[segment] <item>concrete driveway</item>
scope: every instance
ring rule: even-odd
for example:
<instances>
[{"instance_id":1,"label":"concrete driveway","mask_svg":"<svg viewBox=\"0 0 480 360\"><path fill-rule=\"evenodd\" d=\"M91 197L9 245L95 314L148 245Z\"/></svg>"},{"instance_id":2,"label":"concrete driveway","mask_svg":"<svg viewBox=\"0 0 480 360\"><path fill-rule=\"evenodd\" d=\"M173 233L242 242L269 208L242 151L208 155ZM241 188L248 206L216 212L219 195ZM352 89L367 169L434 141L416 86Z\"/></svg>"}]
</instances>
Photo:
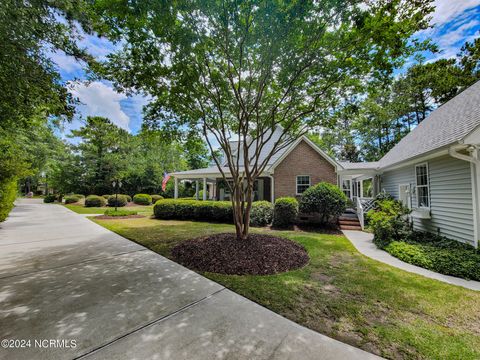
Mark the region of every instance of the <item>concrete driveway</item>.
<instances>
[{"instance_id":1,"label":"concrete driveway","mask_svg":"<svg viewBox=\"0 0 480 360\"><path fill-rule=\"evenodd\" d=\"M8 220L0 225L0 321L1 359L71 359L75 358L106 359L373 359L375 356L302 327L147 249L109 231L59 205L44 204L37 200L19 200Z\"/></svg>"}]
</instances>

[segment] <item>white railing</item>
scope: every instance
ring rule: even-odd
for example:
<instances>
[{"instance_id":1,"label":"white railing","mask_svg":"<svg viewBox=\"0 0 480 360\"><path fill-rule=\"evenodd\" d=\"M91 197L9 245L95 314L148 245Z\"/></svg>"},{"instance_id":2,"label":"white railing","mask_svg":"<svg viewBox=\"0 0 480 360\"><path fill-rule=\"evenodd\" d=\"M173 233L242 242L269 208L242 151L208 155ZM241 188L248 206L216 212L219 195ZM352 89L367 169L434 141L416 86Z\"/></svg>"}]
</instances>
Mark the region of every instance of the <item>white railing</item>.
<instances>
[{"instance_id":1,"label":"white railing","mask_svg":"<svg viewBox=\"0 0 480 360\"><path fill-rule=\"evenodd\" d=\"M374 206L374 198L366 198L356 197L356 208L357 214L362 230L364 229L365 225L365 214L369 212Z\"/></svg>"}]
</instances>

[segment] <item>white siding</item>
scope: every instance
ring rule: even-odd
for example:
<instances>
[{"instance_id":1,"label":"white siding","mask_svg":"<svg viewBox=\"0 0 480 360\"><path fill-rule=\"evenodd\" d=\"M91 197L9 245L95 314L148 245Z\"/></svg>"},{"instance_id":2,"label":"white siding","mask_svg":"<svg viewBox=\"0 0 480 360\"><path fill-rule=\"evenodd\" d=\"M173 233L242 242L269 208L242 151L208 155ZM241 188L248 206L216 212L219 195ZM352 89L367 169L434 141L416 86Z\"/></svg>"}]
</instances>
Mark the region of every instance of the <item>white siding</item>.
<instances>
[{"instance_id":1,"label":"white siding","mask_svg":"<svg viewBox=\"0 0 480 360\"><path fill-rule=\"evenodd\" d=\"M451 239L474 244L474 230L471 173L470 163L446 155L428 161L430 189L431 219L414 219L414 229L438 233ZM415 183L415 165L410 165L399 169L385 172L382 176L381 189L386 191L398 199L399 184L410 184L413 190ZM416 194L411 193L412 208L417 206Z\"/></svg>"}]
</instances>

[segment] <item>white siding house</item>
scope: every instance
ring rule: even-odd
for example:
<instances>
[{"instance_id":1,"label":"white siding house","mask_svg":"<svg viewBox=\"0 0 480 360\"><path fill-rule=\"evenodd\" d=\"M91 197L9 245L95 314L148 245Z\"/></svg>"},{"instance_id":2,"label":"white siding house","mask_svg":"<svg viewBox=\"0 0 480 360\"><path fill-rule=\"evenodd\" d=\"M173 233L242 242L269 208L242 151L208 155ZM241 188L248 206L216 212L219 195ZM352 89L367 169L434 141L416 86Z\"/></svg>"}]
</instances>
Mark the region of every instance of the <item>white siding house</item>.
<instances>
[{"instance_id":1,"label":"white siding house","mask_svg":"<svg viewBox=\"0 0 480 360\"><path fill-rule=\"evenodd\" d=\"M374 183L372 195L385 191L412 209L411 218L415 229L439 234L478 247L480 234L480 81L473 85L434 111L410 133L405 137L379 161L374 163L339 163L344 168L339 171L340 182L345 185L343 190L358 203L359 212L362 211L366 193L364 187L366 179L371 179ZM352 187L347 192L346 187Z\"/></svg>"}]
</instances>

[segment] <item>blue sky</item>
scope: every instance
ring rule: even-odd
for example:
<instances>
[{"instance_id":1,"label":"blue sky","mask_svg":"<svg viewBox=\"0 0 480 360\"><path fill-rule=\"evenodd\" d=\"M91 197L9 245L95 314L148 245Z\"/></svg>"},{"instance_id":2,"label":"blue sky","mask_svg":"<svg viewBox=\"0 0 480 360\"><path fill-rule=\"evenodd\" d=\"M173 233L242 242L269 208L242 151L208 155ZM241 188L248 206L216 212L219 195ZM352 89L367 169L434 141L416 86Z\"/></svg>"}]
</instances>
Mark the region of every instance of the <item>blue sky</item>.
<instances>
[{"instance_id":1,"label":"blue sky","mask_svg":"<svg viewBox=\"0 0 480 360\"><path fill-rule=\"evenodd\" d=\"M81 63L59 52L52 54L52 59L56 63L63 80L67 82L72 82L72 93L81 100L81 104L77 106L78 114L73 122L65 126L65 135L71 130L80 127L85 117L91 115L105 116L121 127L133 133L139 132L142 121L142 107L148 102L147 98L141 95L136 95L129 97L114 90L112 84L106 81L100 81L86 82L86 74ZM436 9L432 18L433 28L415 35L420 39L431 37L443 51L439 54L424 53L428 62L441 58L450 58L455 56L466 41L470 41L480 34L480 0L435 0ZM114 45L105 39L92 36L85 36L81 44L88 49L90 53L99 59L104 59L109 52L114 49Z\"/></svg>"}]
</instances>

